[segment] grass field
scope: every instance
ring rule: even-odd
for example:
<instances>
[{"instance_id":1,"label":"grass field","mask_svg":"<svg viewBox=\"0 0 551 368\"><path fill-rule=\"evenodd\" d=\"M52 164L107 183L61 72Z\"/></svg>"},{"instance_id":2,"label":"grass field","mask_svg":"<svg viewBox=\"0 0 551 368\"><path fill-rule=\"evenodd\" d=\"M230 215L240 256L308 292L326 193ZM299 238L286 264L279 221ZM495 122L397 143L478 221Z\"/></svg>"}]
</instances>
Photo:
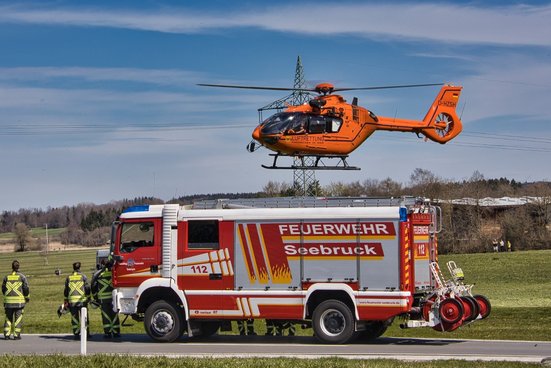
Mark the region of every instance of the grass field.
<instances>
[{"instance_id":1,"label":"grass field","mask_svg":"<svg viewBox=\"0 0 551 368\"><path fill-rule=\"evenodd\" d=\"M400 320L396 320L384 336L429 337L536 340L551 340L551 278L549 274L551 262L551 250L492 254L490 253L446 256L442 256L440 260L441 265L452 258L463 269L468 283L476 283L473 292L488 296L492 304L492 314L486 319L461 328L453 332L443 334L426 328L402 330L398 327ZM25 309L24 322L24 333L61 333L70 331L70 319L68 315L57 318L56 309L63 302L63 289L65 277L72 269L71 264L76 261L82 262L82 270L91 278L95 265L95 249L70 251L50 252L46 257L36 252L0 254L0 276L10 271L11 261L16 258L21 262L21 270L28 276L31 289L31 301ZM92 309L90 315L92 333L101 333L100 311ZM143 325L128 319L127 326L123 326L123 333L143 333ZM256 321L255 326L258 333L262 333L266 330L263 321ZM298 334L311 335L313 331L297 329ZM56 276L53 271L58 268L62 270L62 276Z\"/></svg>"},{"instance_id":2,"label":"grass field","mask_svg":"<svg viewBox=\"0 0 551 368\"><path fill-rule=\"evenodd\" d=\"M34 228L30 229L30 233L32 237L37 238L45 238L46 236L46 229L43 227L36 227L38 228ZM57 236L64 232L67 228L49 228L47 231L49 237L52 237ZM7 232L5 233L0 233L0 240L10 240L14 239L15 235L13 232Z\"/></svg>"},{"instance_id":3,"label":"grass field","mask_svg":"<svg viewBox=\"0 0 551 368\"><path fill-rule=\"evenodd\" d=\"M269 358L179 358L153 357L149 358L141 357L119 356L115 359L111 356L97 355L84 357L80 356L74 357L58 355L44 356L4 356L1 362L5 367L16 368L41 367L86 368L95 368L99 367L120 368L180 367L193 368L254 368L258 367L267 368L316 368L320 367L329 368L400 368L404 367L433 368L446 367L469 368L474 366L481 368L501 368L505 367L516 368L541 367L541 364L529 363L501 362L474 362L453 360L430 362L403 362L395 360L352 360L340 358L309 359Z\"/></svg>"}]
</instances>

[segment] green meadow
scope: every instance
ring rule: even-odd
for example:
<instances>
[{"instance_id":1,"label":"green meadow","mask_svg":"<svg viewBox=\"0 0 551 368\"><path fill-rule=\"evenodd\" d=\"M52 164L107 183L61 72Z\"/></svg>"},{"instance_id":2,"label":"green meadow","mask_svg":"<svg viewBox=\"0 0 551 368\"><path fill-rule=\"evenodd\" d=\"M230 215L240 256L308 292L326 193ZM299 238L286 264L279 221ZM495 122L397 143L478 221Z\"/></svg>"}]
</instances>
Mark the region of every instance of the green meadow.
<instances>
[{"instance_id":1,"label":"green meadow","mask_svg":"<svg viewBox=\"0 0 551 368\"><path fill-rule=\"evenodd\" d=\"M442 368L446 367L469 368L475 366L479 368L515 368L542 367L540 363L535 363L464 361L452 360L428 362L406 362L387 359L353 360L340 358L307 359L285 358L178 358L156 357L138 357L117 355L116 357L105 355L75 356L52 355L48 356L26 356L9 355L0 358L0 362L6 367L15 368L42 367L87 368L107 367L112 368L149 368L153 367L180 368L255 368L259 367L266 368L366 368L403 368L415 366L417 368Z\"/></svg>"}]
</instances>

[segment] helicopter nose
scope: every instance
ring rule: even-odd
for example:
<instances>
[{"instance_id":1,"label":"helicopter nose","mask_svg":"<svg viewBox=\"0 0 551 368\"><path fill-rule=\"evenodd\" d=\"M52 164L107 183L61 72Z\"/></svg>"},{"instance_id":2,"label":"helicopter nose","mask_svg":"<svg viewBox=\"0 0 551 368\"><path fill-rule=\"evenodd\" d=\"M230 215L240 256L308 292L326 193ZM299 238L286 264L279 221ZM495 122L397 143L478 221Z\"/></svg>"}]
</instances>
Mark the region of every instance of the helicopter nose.
<instances>
[{"instance_id":1,"label":"helicopter nose","mask_svg":"<svg viewBox=\"0 0 551 368\"><path fill-rule=\"evenodd\" d=\"M252 136L252 138L257 141L261 140L260 139L260 133L261 127L259 126L253 131Z\"/></svg>"}]
</instances>

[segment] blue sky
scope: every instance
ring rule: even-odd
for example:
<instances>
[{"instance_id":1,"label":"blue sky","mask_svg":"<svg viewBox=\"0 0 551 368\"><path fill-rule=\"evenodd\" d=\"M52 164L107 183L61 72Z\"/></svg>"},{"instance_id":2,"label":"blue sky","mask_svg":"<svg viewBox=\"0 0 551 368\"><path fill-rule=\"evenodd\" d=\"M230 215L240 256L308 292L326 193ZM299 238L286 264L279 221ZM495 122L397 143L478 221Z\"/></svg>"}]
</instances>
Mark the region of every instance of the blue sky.
<instances>
[{"instance_id":1,"label":"blue sky","mask_svg":"<svg viewBox=\"0 0 551 368\"><path fill-rule=\"evenodd\" d=\"M0 2L0 164L3 168L0 183L0 211L76 204L83 202L101 203L138 196L155 196L165 199L195 193L259 191L270 180L292 182L292 171L264 170L259 165L270 163L267 149L250 154L244 150L258 121L257 109L285 95L279 92L199 88L195 83L221 83L292 86L297 55L301 56L307 82L311 85L324 81L343 87L417 83L447 82L464 86L459 107L464 126L463 134L446 145L426 142L411 134L377 132L350 156L349 163L363 168L360 172L318 172L321 184L390 178L406 183L415 168L422 167L445 179L468 179L476 169L488 178L507 177L522 181L550 180L551 157L551 3L494 1L450 2L336 2L301 1L72 1ZM344 93L346 100L358 96L360 103L379 115L422 119L439 88Z\"/></svg>"}]
</instances>

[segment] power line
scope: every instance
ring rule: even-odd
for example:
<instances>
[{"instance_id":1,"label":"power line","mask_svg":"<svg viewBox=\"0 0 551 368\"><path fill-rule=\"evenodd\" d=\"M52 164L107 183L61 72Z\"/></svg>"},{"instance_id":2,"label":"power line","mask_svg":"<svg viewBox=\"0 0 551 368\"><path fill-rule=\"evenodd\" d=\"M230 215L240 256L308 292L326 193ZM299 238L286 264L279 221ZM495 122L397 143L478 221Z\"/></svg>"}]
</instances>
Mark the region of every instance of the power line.
<instances>
[{"instance_id":1,"label":"power line","mask_svg":"<svg viewBox=\"0 0 551 368\"><path fill-rule=\"evenodd\" d=\"M517 151L538 152L546 153L547 152L551 152L551 147L547 148L548 147L527 146L498 144L479 142L458 142L457 139L452 142L448 143L447 146L452 147L456 146L488 149L499 150ZM381 140L394 141L402 143L417 143L417 141L406 138L401 138L382 137L378 138L373 139Z\"/></svg>"},{"instance_id":2,"label":"power line","mask_svg":"<svg viewBox=\"0 0 551 368\"><path fill-rule=\"evenodd\" d=\"M452 145L458 146L471 147L490 149L512 150L517 151L541 152L551 152L551 149L535 147L527 147L507 145L492 144L488 144L482 143L484 144L468 143L456 142Z\"/></svg>"},{"instance_id":3,"label":"power line","mask_svg":"<svg viewBox=\"0 0 551 368\"><path fill-rule=\"evenodd\" d=\"M540 143L551 143L551 138L523 136L508 134L502 134L481 132L469 131L467 132L462 132L461 135L464 136L482 137L485 138L505 140L518 141L522 141Z\"/></svg>"},{"instance_id":4,"label":"power line","mask_svg":"<svg viewBox=\"0 0 551 368\"><path fill-rule=\"evenodd\" d=\"M115 132L137 132L150 129L159 130L195 130L199 129L204 130L231 129L252 128L255 124L234 124L222 125L200 124L177 125L164 123L166 124L148 124L119 126L100 124L27 124L23 125L19 124L14 124L5 126L0 129L0 135L11 136L53 135L68 134L77 134L88 133L97 134Z\"/></svg>"}]
</instances>

